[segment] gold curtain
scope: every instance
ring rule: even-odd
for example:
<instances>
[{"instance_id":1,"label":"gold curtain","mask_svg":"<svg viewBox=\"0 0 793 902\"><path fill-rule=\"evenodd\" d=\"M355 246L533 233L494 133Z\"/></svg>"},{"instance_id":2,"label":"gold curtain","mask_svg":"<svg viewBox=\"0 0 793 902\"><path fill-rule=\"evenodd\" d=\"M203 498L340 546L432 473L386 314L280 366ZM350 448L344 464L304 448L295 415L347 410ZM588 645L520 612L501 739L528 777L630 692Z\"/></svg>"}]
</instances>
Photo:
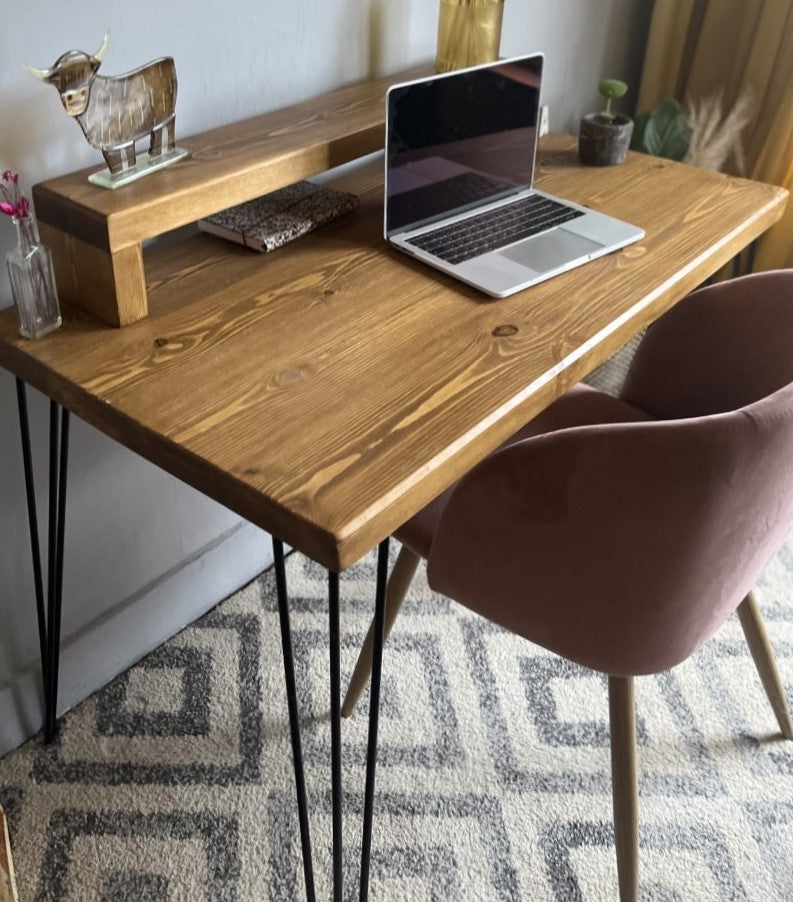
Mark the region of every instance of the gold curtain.
<instances>
[{"instance_id":1,"label":"gold curtain","mask_svg":"<svg viewBox=\"0 0 793 902\"><path fill-rule=\"evenodd\" d=\"M638 112L651 109L662 99L670 97L696 102L722 92L726 110L730 108L747 85L754 105L754 114L742 137L747 174L756 179L784 186L793 192L793 0L655 0L638 102ZM782 220L759 241L754 269L793 267L793 203L791 199Z\"/></svg>"}]
</instances>

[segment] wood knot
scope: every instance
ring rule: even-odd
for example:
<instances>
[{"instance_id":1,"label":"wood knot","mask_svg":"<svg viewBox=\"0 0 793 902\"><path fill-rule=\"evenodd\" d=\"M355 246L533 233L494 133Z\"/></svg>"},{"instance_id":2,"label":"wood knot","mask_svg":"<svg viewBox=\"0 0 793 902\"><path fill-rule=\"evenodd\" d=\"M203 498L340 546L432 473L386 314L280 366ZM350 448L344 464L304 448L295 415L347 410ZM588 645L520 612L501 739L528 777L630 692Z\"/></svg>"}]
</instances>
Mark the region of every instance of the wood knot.
<instances>
[{"instance_id":1,"label":"wood knot","mask_svg":"<svg viewBox=\"0 0 793 902\"><path fill-rule=\"evenodd\" d=\"M168 345L169 341L167 338L156 338L154 341L154 345L159 348L163 347Z\"/></svg>"},{"instance_id":2,"label":"wood knot","mask_svg":"<svg viewBox=\"0 0 793 902\"><path fill-rule=\"evenodd\" d=\"M507 337L516 334L518 331L518 327L514 325L499 325L492 332L493 337Z\"/></svg>"},{"instance_id":3,"label":"wood knot","mask_svg":"<svg viewBox=\"0 0 793 902\"><path fill-rule=\"evenodd\" d=\"M302 364L282 371L279 375L278 379L279 385L292 385L301 381L311 374L308 365Z\"/></svg>"},{"instance_id":4,"label":"wood knot","mask_svg":"<svg viewBox=\"0 0 793 902\"><path fill-rule=\"evenodd\" d=\"M632 259L638 258L644 256L646 252L646 247L642 244L634 244L621 250L621 254L625 257Z\"/></svg>"},{"instance_id":5,"label":"wood knot","mask_svg":"<svg viewBox=\"0 0 793 902\"><path fill-rule=\"evenodd\" d=\"M335 290L328 288L323 291L324 296L331 296L335 294Z\"/></svg>"}]
</instances>

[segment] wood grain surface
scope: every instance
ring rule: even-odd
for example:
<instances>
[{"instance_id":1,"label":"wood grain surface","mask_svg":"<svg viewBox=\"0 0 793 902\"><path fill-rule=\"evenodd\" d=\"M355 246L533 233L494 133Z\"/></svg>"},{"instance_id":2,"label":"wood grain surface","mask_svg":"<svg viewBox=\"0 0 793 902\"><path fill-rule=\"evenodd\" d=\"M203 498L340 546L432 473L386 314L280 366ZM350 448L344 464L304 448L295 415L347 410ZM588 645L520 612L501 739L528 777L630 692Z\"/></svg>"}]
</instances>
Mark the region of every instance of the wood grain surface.
<instances>
[{"instance_id":1,"label":"wood grain surface","mask_svg":"<svg viewBox=\"0 0 793 902\"><path fill-rule=\"evenodd\" d=\"M331 568L344 569L423 506L547 404L732 257L782 215L785 190L634 153L618 168L585 168L576 163L574 138L550 135L541 148L538 186L644 227L645 240L501 301L490 299L385 246L382 236L382 190L379 165L348 176L339 186L362 194L360 211L268 255L259 255L204 234L154 249L146 261L150 317L119 331L83 315L70 316L60 330L36 343L18 337L13 310L0 313L0 363L112 437Z\"/></svg>"}]
</instances>

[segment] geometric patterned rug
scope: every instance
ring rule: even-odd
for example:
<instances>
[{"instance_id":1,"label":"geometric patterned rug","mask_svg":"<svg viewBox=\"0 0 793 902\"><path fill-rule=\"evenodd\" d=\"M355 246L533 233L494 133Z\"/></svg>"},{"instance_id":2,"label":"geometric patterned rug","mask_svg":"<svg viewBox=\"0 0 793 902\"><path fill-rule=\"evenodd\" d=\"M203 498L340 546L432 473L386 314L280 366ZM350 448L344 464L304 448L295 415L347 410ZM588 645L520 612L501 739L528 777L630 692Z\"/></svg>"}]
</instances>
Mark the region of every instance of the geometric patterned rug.
<instances>
[{"instance_id":1,"label":"geometric patterned rug","mask_svg":"<svg viewBox=\"0 0 793 902\"><path fill-rule=\"evenodd\" d=\"M8 816L21 899L119 902L217 900L292 902L304 898L273 573L268 571L62 718L58 740L48 748L37 738L0 760L0 802ZM385 652L371 880L372 900L603 902L617 899L605 678L583 670L505 632L428 590L421 568ZM636 681L639 744L642 901L793 900L793 743L782 741L734 617L714 638L678 669ZM330 825L326 576L322 569L295 553L287 561L318 899L330 898ZM368 699L365 695L355 716L343 722L346 898L356 898ZM771 564L757 590L791 703L793 696L793 539ZM375 560L369 558L344 574L341 581L343 688L371 618Z\"/></svg>"}]
</instances>

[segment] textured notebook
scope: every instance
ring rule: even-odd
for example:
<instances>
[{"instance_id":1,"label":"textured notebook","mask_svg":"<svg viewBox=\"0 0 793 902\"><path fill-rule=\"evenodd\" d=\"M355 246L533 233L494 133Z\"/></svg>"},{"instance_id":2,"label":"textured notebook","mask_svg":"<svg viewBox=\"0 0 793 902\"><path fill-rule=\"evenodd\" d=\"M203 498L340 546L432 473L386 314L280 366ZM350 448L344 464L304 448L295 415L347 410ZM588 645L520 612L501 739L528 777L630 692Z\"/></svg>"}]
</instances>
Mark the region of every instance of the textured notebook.
<instances>
[{"instance_id":1,"label":"textured notebook","mask_svg":"<svg viewBox=\"0 0 793 902\"><path fill-rule=\"evenodd\" d=\"M197 222L200 229L262 252L270 251L355 209L360 201L355 195L320 186L307 181L302 181L287 187L212 215Z\"/></svg>"}]
</instances>

